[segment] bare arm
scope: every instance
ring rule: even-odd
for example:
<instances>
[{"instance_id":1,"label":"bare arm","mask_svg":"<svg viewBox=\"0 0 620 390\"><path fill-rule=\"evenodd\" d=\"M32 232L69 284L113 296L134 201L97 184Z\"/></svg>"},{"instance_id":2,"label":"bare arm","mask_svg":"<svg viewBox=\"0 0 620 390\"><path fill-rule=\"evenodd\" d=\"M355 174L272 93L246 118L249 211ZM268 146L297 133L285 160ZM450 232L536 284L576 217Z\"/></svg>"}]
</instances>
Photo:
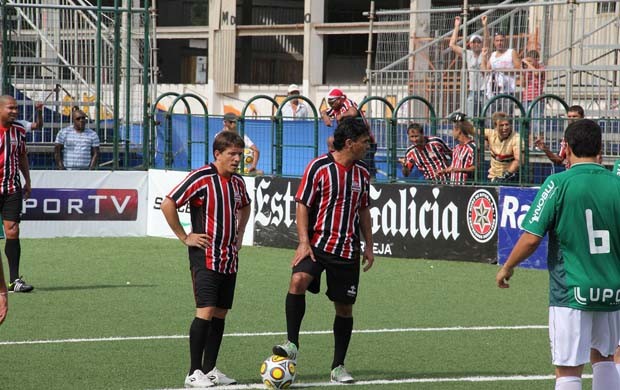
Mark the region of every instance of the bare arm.
<instances>
[{"instance_id":1,"label":"bare arm","mask_svg":"<svg viewBox=\"0 0 620 390\"><path fill-rule=\"evenodd\" d=\"M326 126L330 127L332 126L332 122L330 117L327 115L327 111L326 110L322 110L321 113L321 117L323 121Z\"/></svg>"},{"instance_id":2,"label":"bare arm","mask_svg":"<svg viewBox=\"0 0 620 390\"><path fill-rule=\"evenodd\" d=\"M503 288L509 288L508 280L512 277L515 267L531 255L539 246L542 238L528 232L524 232L519 239L506 262L496 275L496 282L498 287Z\"/></svg>"},{"instance_id":3,"label":"bare arm","mask_svg":"<svg viewBox=\"0 0 620 390\"><path fill-rule=\"evenodd\" d=\"M43 126L43 116L42 112L43 108L43 103L39 102L35 104L35 122L32 123L31 128L32 130L41 129Z\"/></svg>"},{"instance_id":4,"label":"bare arm","mask_svg":"<svg viewBox=\"0 0 620 390\"><path fill-rule=\"evenodd\" d=\"M246 226L250 216L250 212L251 208L249 204L237 211L237 247L240 248L243 241L243 238Z\"/></svg>"},{"instance_id":5,"label":"bare arm","mask_svg":"<svg viewBox=\"0 0 620 390\"><path fill-rule=\"evenodd\" d=\"M169 226L175 235L187 246L199 247L205 249L208 245L208 236L204 234L191 233L187 234L181 224L178 214L175 202L167 196L161 204L161 209Z\"/></svg>"},{"instance_id":6,"label":"bare arm","mask_svg":"<svg viewBox=\"0 0 620 390\"><path fill-rule=\"evenodd\" d=\"M561 157L550 150L542 138L539 138L535 140L535 146L542 150L550 161L558 165L563 163L562 162L564 161Z\"/></svg>"},{"instance_id":7,"label":"bare arm","mask_svg":"<svg viewBox=\"0 0 620 390\"><path fill-rule=\"evenodd\" d=\"M24 184L22 189L23 191L23 195L24 199L29 199L31 192L31 183L29 165L27 153L25 147L23 151L19 157L19 168L21 172L24 177Z\"/></svg>"},{"instance_id":8,"label":"bare arm","mask_svg":"<svg viewBox=\"0 0 620 390\"><path fill-rule=\"evenodd\" d=\"M310 256L314 262L315 260L310 244L310 239L308 231L309 217L309 212L308 207L300 202L297 202L296 211L296 220L299 242L291 266L293 267L306 257Z\"/></svg>"},{"instance_id":9,"label":"bare arm","mask_svg":"<svg viewBox=\"0 0 620 390\"><path fill-rule=\"evenodd\" d=\"M8 291L5 280L4 275L2 262L0 259L0 324L2 324L6 317L8 310Z\"/></svg>"},{"instance_id":10,"label":"bare arm","mask_svg":"<svg viewBox=\"0 0 620 390\"><path fill-rule=\"evenodd\" d=\"M373 247L374 245L372 235L372 226L369 208L359 209L360 223L360 227L363 238L364 236L365 246L364 253L362 263L364 266L363 271L365 272L369 270L374 263L374 258Z\"/></svg>"},{"instance_id":11,"label":"bare arm","mask_svg":"<svg viewBox=\"0 0 620 390\"><path fill-rule=\"evenodd\" d=\"M260 152L256 145L253 145L249 148L253 151L254 155L254 160L252 164L248 167L248 171L251 172L256 170L260 157Z\"/></svg>"},{"instance_id":12,"label":"bare arm","mask_svg":"<svg viewBox=\"0 0 620 390\"><path fill-rule=\"evenodd\" d=\"M92 170L96 169L97 165L98 158L99 154L99 147L92 147L91 150L91 160L89 165L89 169Z\"/></svg>"},{"instance_id":13,"label":"bare arm","mask_svg":"<svg viewBox=\"0 0 620 390\"><path fill-rule=\"evenodd\" d=\"M513 48L512 53L512 59L513 65L515 69L521 69L521 60L517 52Z\"/></svg>"},{"instance_id":14,"label":"bare arm","mask_svg":"<svg viewBox=\"0 0 620 390\"><path fill-rule=\"evenodd\" d=\"M481 62L481 69L484 70L491 70L491 68L489 60L489 52L488 48L484 47L483 47L481 51L481 57L482 55Z\"/></svg>"},{"instance_id":15,"label":"bare arm","mask_svg":"<svg viewBox=\"0 0 620 390\"><path fill-rule=\"evenodd\" d=\"M483 26L483 48L487 48L487 51L490 47L490 41L488 27L487 22L488 24L488 19L486 15L482 15L481 17L481 21Z\"/></svg>"},{"instance_id":16,"label":"bare arm","mask_svg":"<svg viewBox=\"0 0 620 390\"><path fill-rule=\"evenodd\" d=\"M454 29L451 37L449 43L449 47L458 55L462 55L463 50L462 47L458 46L456 43L459 29L461 21L459 16L456 16L454 22Z\"/></svg>"},{"instance_id":17,"label":"bare arm","mask_svg":"<svg viewBox=\"0 0 620 390\"><path fill-rule=\"evenodd\" d=\"M62 157L62 150L64 146L61 144L55 144L54 149L54 155L56 163L57 169L61 170L65 169Z\"/></svg>"}]
</instances>

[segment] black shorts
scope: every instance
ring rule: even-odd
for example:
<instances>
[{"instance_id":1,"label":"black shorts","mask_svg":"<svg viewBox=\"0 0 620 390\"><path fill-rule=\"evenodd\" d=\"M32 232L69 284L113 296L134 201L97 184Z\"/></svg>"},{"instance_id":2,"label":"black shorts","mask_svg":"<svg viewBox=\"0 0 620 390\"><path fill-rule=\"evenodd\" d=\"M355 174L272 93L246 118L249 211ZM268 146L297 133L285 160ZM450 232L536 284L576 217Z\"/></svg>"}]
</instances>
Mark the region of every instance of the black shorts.
<instances>
[{"instance_id":1,"label":"black shorts","mask_svg":"<svg viewBox=\"0 0 620 390\"><path fill-rule=\"evenodd\" d=\"M3 220L19 223L21 221L22 201L23 198L21 190L11 194L0 194L0 213Z\"/></svg>"},{"instance_id":2,"label":"black shorts","mask_svg":"<svg viewBox=\"0 0 620 390\"><path fill-rule=\"evenodd\" d=\"M303 259L298 265L293 268L293 273L302 272L312 275L314 278L307 290L315 294L320 291L321 274L325 269L327 277L327 289L326 294L331 301L346 304L354 304L357 296L358 290L360 270L360 255L357 251L352 259L346 259L313 247L312 248L316 262L312 261L310 257Z\"/></svg>"},{"instance_id":3,"label":"black shorts","mask_svg":"<svg viewBox=\"0 0 620 390\"><path fill-rule=\"evenodd\" d=\"M196 304L196 308L215 307L225 309L231 309L233 301L237 274L225 274L216 272L208 269L203 266L197 266L193 265L191 269L193 289Z\"/></svg>"}]
</instances>

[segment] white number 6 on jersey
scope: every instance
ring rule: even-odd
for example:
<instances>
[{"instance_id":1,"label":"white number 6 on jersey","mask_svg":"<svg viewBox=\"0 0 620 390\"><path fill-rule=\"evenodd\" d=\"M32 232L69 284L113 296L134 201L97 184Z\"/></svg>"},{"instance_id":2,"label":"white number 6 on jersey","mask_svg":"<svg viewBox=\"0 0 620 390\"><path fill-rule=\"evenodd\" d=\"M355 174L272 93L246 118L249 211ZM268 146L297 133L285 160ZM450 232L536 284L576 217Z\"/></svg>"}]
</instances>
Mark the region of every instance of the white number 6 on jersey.
<instances>
[{"instance_id":1,"label":"white number 6 on jersey","mask_svg":"<svg viewBox=\"0 0 620 390\"><path fill-rule=\"evenodd\" d=\"M592 209L586 209L585 212L586 222L588 234L589 246L591 254L597 254L610 253L609 230L594 230L593 226ZM601 240L598 246L596 240L597 238Z\"/></svg>"}]
</instances>

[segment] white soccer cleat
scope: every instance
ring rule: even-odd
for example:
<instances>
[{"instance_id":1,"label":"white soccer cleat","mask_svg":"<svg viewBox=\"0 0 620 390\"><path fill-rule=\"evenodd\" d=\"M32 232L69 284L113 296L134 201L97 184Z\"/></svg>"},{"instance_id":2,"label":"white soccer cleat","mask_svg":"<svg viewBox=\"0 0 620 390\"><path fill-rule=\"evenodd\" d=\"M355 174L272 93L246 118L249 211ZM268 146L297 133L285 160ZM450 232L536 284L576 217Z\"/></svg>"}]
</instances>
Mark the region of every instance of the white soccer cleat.
<instances>
[{"instance_id":1,"label":"white soccer cleat","mask_svg":"<svg viewBox=\"0 0 620 390\"><path fill-rule=\"evenodd\" d=\"M197 369L191 375L187 374L184 384L186 388L202 388L211 387L215 385L201 370Z\"/></svg>"},{"instance_id":2,"label":"white soccer cleat","mask_svg":"<svg viewBox=\"0 0 620 390\"><path fill-rule=\"evenodd\" d=\"M338 383L342 383L349 384L354 382L353 378L348 372L343 365L338 365L340 366L335 367L331 372L330 378L331 382Z\"/></svg>"},{"instance_id":3,"label":"white soccer cleat","mask_svg":"<svg viewBox=\"0 0 620 390\"><path fill-rule=\"evenodd\" d=\"M210 372L206 374L206 378L209 380L215 385L221 386L230 385L236 384L238 382L234 379L230 378L220 371L215 367L210 371Z\"/></svg>"}]
</instances>

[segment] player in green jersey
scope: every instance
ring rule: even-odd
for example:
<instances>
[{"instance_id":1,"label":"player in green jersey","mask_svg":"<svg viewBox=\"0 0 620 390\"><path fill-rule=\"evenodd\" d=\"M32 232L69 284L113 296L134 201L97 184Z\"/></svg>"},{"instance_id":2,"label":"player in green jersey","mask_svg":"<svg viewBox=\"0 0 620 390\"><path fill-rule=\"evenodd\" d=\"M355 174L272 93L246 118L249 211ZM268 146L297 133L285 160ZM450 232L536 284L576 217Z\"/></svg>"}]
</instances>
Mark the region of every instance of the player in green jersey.
<instances>
[{"instance_id":1,"label":"player in green jersey","mask_svg":"<svg viewBox=\"0 0 620 390\"><path fill-rule=\"evenodd\" d=\"M570 124L566 130L567 156L572 168L563 172L549 176L540 189L525 218L522 227L524 231L506 262L496 275L497 287L507 288L515 267L535 251L545 234L549 233L548 268L550 273L549 286L549 331L553 363L556 367L556 390L580 390L584 364L591 361L593 369L593 390L620 389L620 379L613 360L613 356L620 336L620 222L620 178L597 163L597 157L601 149L601 129L594 121L583 119Z\"/></svg>"}]
</instances>

